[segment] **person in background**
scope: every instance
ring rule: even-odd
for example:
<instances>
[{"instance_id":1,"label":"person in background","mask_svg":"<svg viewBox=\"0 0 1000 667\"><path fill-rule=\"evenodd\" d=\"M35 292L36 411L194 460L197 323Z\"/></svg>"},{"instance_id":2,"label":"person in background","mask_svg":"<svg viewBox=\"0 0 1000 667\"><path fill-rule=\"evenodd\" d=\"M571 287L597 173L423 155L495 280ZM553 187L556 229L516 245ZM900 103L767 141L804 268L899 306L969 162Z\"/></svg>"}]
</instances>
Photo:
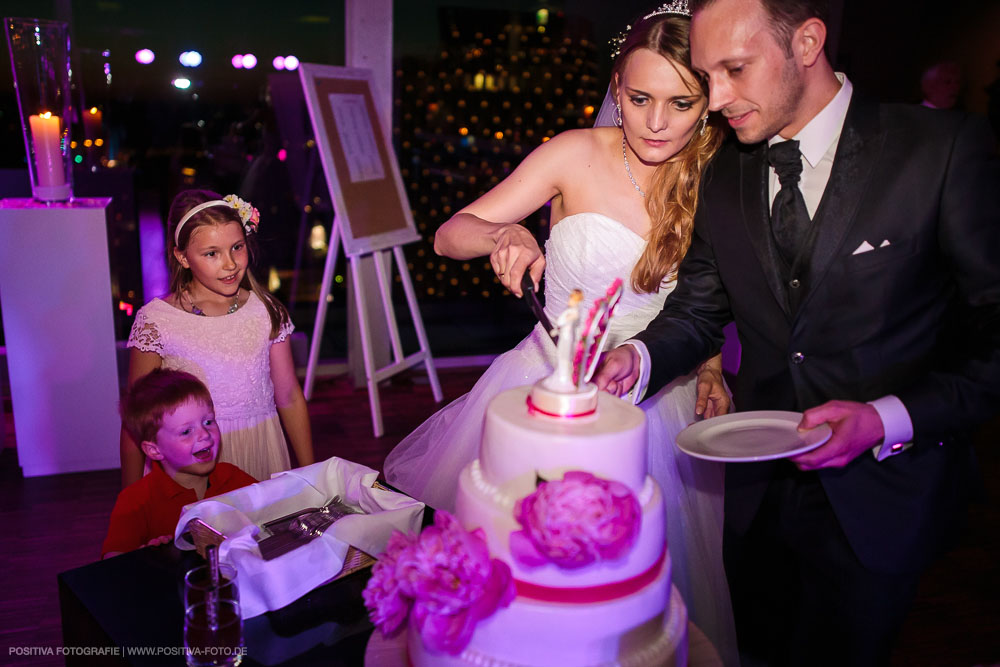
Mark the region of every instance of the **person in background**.
<instances>
[{"instance_id":1,"label":"person in background","mask_svg":"<svg viewBox=\"0 0 1000 667\"><path fill-rule=\"evenodd\" d=\"M962 73L961 68L956 62L939 62L931 66L924 71L921 78L922 105L929 108L940 109L955 109L958 103L958 97L962 87Z\"/></svg>"}]
</instances>

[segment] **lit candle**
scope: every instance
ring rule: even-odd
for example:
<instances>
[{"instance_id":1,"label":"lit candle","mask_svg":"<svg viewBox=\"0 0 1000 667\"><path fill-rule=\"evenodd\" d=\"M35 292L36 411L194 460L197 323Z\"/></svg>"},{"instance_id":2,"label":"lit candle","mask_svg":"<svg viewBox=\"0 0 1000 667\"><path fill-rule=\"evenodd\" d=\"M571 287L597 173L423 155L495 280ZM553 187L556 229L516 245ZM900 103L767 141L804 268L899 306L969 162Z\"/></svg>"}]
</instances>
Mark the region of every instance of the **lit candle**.
<instances>
[{"instance_id":1,"label":"lit candle","mask_svg":"<svg viewBox=\"0 0 1000 667\"><path fill-rule=\"evenodd\" d=\"M66 184L61 147L61 118L48 111L41 114L29 116L30 127L33 141L36 176L39 186L46 187L58 187Z\"/></svg>"}]
</instances>

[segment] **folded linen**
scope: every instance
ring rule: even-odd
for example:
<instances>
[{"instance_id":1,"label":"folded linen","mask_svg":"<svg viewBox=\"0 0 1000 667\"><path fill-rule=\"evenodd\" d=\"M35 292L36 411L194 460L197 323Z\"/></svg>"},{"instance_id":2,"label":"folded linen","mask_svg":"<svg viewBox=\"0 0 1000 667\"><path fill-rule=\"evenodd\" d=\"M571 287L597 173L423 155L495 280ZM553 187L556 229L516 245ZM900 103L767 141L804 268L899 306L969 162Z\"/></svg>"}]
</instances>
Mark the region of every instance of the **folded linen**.
<instances>
[{"instance_id":1,"label":"folded linen","mask_svg":"<svg viewBox=\"0 0 1000 667\"><path fill-rule=\"evenodd\" d=\"M381 553L394 529L409 533L420 532L424 504L404 495L372 486L378 472L362 465L334 457L323 462L277 474L265 481L185 507L175 530L175 543L178 548L188 550L196 548L184 535L189 521L198 518L227 537L219 548L220 562L231 564L237 569L242 615L244 619L281 608L337 576L343 566L348 547L352 545L375 557ZM304 508L323 506L338 495L345 504L359 509L364 513L345 516L328 528L322 536L270 561L262 559L256 538L262 524Z\"/></svg>"}]
</instances>

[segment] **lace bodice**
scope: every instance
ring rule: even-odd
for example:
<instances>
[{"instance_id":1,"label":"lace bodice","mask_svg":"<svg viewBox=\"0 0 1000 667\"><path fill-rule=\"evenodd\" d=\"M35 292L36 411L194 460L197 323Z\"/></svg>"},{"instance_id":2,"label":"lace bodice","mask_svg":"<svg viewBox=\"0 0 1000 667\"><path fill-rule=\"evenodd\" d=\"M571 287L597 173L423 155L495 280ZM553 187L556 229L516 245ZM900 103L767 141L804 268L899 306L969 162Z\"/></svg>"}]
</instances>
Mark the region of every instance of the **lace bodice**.
<instances>
[{"instance_id":1,"label":"lace bodice","mask_svg":"<svg viewBox=\"0 0 1000 667\"><path fill-rule=\"evenodd\" d=\"M545 247L546 264L545 275L545 312L553 323L566 305L570 292L574 289L582 289L585 297L583 303L588 309L597 297L603 295L615 278L621 278L624 284L622 297L610 322L606 350L612 349L643 329L661 309L664 301L674 285L672 281L653 294L636 294L631 287L631 271L647 245L645 240L619 222L601 214L588 212L567 216L554 225Z\"/></svg>"},{"instance_id":2,"label":"lace bodice","mask_svg":"<svg viewBox=\"0 0 1000 667\"><path fill-rule=\"evenodd\" d=\"M285 340L294 328L290 321L273 341L269 340L270 320L265 305L252 292L245 305L234 313L217 317L205 317L182 311L155 297L138 311L127 346L160 355L163 368L182 370L193 374L205 383L212 395L219 421L238 418L261 418L275 414L274 389L270 374L270 345Z\"/></svg>"}]
</instances>

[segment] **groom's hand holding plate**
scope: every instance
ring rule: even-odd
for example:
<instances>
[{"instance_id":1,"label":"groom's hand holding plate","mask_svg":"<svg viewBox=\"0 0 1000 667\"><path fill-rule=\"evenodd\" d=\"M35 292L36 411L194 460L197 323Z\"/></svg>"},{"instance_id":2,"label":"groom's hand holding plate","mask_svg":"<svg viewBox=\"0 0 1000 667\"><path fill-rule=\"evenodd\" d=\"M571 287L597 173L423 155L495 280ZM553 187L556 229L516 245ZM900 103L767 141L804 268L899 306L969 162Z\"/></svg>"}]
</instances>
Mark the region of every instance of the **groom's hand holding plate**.
<instances>
[{"instance_id":1,"label":"groom's hand holding plate","mask_svg":"<svg viewBox=\"0 0 1000 667\"><path fill-rule=\"evenodd\" d=\"M828 402L805 411L799 429L832 428L832 436L820 447L793 457L792 461L802 470L813 470L823 468L840 468L882 442L885 436L884 426L881 417L874 407L866 403L839 400Z\"/></svg>"},{"instance_id":2,"label":"groom's hand holding plate","mask_svg":"<svg viewBox=\"0 0 1000 667\"><path fill-rule=\"evenodd\" d=\"M830 439L833 431L828 423L824 423L807 430L798 430L803 418L803 413L784 411L752 411L724 415L697 422L689 426L678 435L677 444L680 449L691 456L708 460L728 462L754 462L793 457L817 448Z\"/></svg>"}]
</instances>

